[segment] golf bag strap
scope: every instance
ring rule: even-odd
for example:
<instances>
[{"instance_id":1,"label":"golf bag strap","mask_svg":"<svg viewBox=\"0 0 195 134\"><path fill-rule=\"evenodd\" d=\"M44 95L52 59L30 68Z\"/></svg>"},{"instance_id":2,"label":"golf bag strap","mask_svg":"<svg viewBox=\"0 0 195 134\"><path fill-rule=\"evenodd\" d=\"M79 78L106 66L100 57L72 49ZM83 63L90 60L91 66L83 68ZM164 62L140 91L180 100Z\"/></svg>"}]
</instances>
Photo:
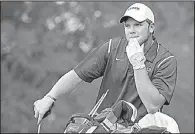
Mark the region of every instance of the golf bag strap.
<instances>
[{"instance_id":1,"label":"golf bag strap","mask_svg":"<svg viewBox=\"0 0 195 134\"><path fill-rule=\"evenodd\" d=\"M66 123L65 130L70 123L74 123L75 122L74 118L82 118L86 119L90 121L93 121L94 123L94 119L87 114L81 113L76 113L78 114L73 114L70 118L68 123L67 124Z\"/></svg>"},{"instance_id":2,"label":"golf bag strap","mask_svg":"<svg viewBox=\"0 0 195 134\"><path fill-rule=\"evenodd\" d=\"M91 121L95 120L87 114L81 113L76 113L78 114L73 114L70 118L71 122L74 118L84 118L90 121Z\"/></svg>"}]
</instances>

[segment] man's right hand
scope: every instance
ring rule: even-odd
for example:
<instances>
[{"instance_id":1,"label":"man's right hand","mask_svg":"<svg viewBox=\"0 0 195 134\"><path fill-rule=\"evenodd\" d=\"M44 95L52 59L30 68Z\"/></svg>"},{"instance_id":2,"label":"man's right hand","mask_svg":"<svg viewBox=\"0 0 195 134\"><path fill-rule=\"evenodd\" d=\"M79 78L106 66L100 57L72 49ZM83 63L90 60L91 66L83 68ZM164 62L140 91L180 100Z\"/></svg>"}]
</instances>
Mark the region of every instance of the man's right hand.
<instances>
[{"instance_id":1,"label":"man's right hand","mask_svg":"<svg viewBox=\"0 0 195 134\"><path fill-rule=\"evenodd\" d=\"M40 100L35 101L34 104L34 113L35 111L34 117L38 119L37 125L38 123L39 125L43 118L44 118L51 113L47 113L50 112L53 106L54 102L54 100L46 96L44 97Z\"/></svg>"}]
</instances>

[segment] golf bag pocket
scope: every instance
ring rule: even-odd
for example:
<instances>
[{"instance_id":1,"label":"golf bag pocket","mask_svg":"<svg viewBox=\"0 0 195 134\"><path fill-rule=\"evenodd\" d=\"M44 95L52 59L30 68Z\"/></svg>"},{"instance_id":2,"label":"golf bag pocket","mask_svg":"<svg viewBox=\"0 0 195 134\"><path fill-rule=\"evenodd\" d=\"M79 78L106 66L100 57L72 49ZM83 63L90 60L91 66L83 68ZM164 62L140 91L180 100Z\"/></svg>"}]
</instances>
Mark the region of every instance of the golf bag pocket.
<instances>
[{"instance_id":1,"label":"golf bag pocket","mask_svg":"<svg viewBox=\"0 0 195 134\"><path fill-rule=\"evenodd\" d=\"M111 131L102 124L97 121L93 118L86 114L82 113L78 113L73 115L72 115L70 119L69 120L69 121L65 127L65 129L64 133L108 133ZM81 120L78 120L79 119Z\"/></svg>"}]
</instances>

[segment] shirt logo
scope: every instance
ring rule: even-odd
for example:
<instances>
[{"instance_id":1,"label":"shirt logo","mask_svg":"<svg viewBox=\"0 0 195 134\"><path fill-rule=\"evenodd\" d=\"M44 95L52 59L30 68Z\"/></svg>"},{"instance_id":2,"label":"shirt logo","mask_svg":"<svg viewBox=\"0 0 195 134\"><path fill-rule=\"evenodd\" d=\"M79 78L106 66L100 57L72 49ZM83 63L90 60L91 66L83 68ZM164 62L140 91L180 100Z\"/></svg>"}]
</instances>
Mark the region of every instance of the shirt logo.
<instances>
[{"instance_id":1,"label":"shirt logo","mask_svg":"<svg viewBox=\"0 0 195 134\"><path fill-rule=\"evenodd\" d=\"M133 10L131 9L140 10L140 8L138 7L131 7L129 8L127 9L129 10Z\"/></svg>"},{"instance_id":2,"label":"shirt logo","mask_svg":"<svg viewBox=\"0 0 195 134\"><path fill-rule=\"evenodd\" d=\"M153 71L152 70L152 68L150 67L146 67L146 71L149 72Z\"/></svg>"}]
</instances>

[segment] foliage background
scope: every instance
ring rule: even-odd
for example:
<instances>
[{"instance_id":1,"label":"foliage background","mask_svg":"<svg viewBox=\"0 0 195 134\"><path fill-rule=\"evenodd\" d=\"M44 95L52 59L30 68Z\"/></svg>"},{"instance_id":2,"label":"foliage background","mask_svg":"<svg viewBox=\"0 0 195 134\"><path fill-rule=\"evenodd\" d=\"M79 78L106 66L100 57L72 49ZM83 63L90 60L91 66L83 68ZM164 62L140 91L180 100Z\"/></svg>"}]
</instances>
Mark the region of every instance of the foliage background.
<instances>
[{"instance_id":1,"label":"foliage background","mask_svg":"<svg viewBox=\"0 0 195 134\"><path fill-rule=\"evenodd\" d=\"M124 36L123 27L118 21L128 6L135 2L1 2L1 132L23 133L26 132L37 132L37 128L36 121L33 115L33 102L46 94L63 74L70 70L90 52L95 47L107 41L111 38L118 36ZM160 43L170 50L176 57L178 61L178 74L177 85L170 105L165 107L164 112L170 115L178 122L181 132L194 132L194 48L194 6L193 2L143 2L152 8L156 17L156 36ZM90 84L84 83L78 86L76 90L66 97L62 97L57 101L52 113L42 124L41 132L63 132L67 119L73 114L79 112L89 112L94 104L101 80L101 77Z\"/></svg>"}]
</instances>

